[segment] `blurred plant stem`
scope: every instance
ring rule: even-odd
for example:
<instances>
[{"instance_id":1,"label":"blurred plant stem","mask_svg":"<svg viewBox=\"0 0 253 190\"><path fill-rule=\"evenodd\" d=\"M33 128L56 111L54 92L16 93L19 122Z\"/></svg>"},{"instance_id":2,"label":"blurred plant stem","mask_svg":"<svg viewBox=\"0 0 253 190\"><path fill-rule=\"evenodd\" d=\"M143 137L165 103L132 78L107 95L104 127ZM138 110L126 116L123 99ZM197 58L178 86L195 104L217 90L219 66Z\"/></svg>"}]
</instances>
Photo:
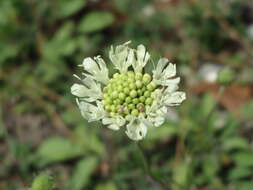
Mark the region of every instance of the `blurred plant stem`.
<instances>
[{"instance_id":1,"label":"blurred plant stem","mask_svg":"<svg viewBox=\"0 0 253 190\"><path fill-rule=\"evenodd\" d=\"M140 143L138 141L136 144L137 148L139 151L141 158L141 159L143 166L142 166L144 171L147 176L148 176L154 181L159 184L162 188L162 189L166 190L170 190L172 189L168 186L170 185L166 183L158 177L153 173L150 167L150 164L147 158L146 157L144 149Z\"/></svg>"},{"instance_id":2,"label":"blurred plant stem","mask_svg":"<svg viewBox=\"0 0 253 190\"><path fill-rule=\"evenodd\" d=\"M216 108L219 103L219 102L225 91L225 86L223 85L222 84L219 88L217 96L215 103L212 108L206 116L206 118L204 118L203 122L208 122L210 118L216 109Z\"/></svg>"}]
</instances>

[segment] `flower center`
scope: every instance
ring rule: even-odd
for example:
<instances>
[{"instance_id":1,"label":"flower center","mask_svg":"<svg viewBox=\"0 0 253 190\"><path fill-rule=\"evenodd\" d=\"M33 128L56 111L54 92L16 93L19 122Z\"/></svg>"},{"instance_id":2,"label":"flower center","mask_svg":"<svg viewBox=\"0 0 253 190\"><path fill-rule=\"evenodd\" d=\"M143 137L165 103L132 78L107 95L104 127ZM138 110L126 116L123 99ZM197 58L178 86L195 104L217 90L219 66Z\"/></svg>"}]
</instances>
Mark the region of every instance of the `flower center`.
<instances>
[{"instance_id":1,"label":"flower center","mask_svg":"<svg viewBox=\"0 0 253 190\"><path fill-rule=\"evenodd\" d=\"M115 73L112 79L110 79L109 83L103 90L103 100L102 102L105 110L109 113L110 117L118 116L122 116L124 117L131 114L132 115L137 116L140 114L145 114L146 109L154 103L154 98L156 86L151 80L152 79L150 75L146 73L145 74L139 73L134 73L133 71L129 71L125 74Z\"/></svg>"}]
</instances>

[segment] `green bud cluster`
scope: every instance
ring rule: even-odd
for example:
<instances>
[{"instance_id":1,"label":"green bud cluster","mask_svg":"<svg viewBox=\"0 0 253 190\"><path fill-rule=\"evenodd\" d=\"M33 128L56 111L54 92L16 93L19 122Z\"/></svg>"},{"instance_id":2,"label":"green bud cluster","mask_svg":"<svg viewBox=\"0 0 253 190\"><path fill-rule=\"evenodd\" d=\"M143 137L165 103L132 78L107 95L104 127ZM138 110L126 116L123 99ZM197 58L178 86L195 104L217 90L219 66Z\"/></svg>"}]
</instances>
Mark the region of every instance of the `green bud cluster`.
<instances>
[{"instance_id":1,"label":"green bud cluster","mask_svg":"<svg viewBox=\"0 0 253 190\"><path fill-rule=\"evenodd\" d=\"M145 110L154 103L154 96L156 85L152 81L152 79L150 75L146 73L145 74L139 73L134 73L133 71L129 71L123 74L117 73L114 74L112 79L110 79L109 83L103 90L103 101L102 101L104 108L109 114L112 117L119 115L124 117L131 114L132 115L137 116L140 114L145 114Z\"/></svg>"}]
</instances>

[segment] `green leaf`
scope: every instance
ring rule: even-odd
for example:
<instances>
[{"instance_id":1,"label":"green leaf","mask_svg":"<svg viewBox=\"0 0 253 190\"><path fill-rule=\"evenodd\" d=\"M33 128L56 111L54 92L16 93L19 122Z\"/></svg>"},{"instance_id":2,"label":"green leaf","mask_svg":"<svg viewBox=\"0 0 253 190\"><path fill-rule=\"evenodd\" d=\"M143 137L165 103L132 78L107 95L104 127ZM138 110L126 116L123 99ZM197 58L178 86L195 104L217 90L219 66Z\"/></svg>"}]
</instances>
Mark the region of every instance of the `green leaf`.
<instances>
[{"instance_id":1,"label":"green leaf","mask_svg":"<svg viewBox=\"0 0 253 190\"><path fill-rule=\"evenodd\" d=\"M78 163L74 170L73 175L70 180L68 184L66 185L70 188L69 189L75 190L79 190L85 187L89 182L90 177L95 168L97 167L98 161L95 157L88 157L78 162Z\"/></svg>"},{"instance_id":2,"label":"green leaf","mask_svg":"<svg viewBox=\"0 0 253 190\"><path fill-rule=\"evenodd\" d=\"M229 179L232 180L236 180L241 178L248 177L253 175L252 170L251 168L237 167L235 168L234 168L230 171L229 175Z\"/></svg>"},{"instance_id":3,"label":"green leaf","mask_svg":"<svg viewBox=\"0 0 253 190\"><path fill-rule=\"evenodd\" d=\"M95 187L95 190L117 190L117 188L115 184L111 182L107 182L109 183L99 184Z\"/></svg>"},{"instance_id":4,"label":"green leaf","mask_svg":"<svg viewBox=\"0 0 253 190\"><path fill-rule=\"evenodd\" d=\"M234 136L236 137L231 137L224 140L223 143L224 143L223 146L224 150L228 151L236 149L245 149L249 148L249 144L248 144L247 140L241 137L238 137Z\"/></svg>"},{"instance_id":5,"label":"green leaf","mask_svg":"<svg viewBox=\"0 0 253 190\"><path fill-rule=\"evenodd\" d=\"M70 141L69 140L62 137L52 137L48 139L42 143L37 151L37 156L39 157L40 161L38 164L38 165L42 164L41 165L52 163L54 162L67 160L81 155L83 154L83 152L79 145L74 144Z\"/></svg>"},{"instance_id":6,"label":"green leaf","mask_svg":"<svg viewBox=\"0 0 253 190\"><path fill-rule=\"evenodd\" d=\"M242 190L252 190L253 188L253 182L244 182L239 184L237 189Z\"/></svg>"},{"instance_id":7,"label":"green leaf","mask_svg":"<svg viewBox=\"0 0 253 190\"><path fill-rule=\"evenodd\" d=\"M70 16L74 14L83 8L86 4L86 0L60 0L58 5L57 11L59 19L60 18L62 18Z\"/></svg>"},{"instance_id":8,"label":"green leaf","mask_svg":"<svg viewBox=\"0 0 253 190\"><path fill-rule=\"evenodd\" d=\"M253 152L251 151L244 151L246 152L242 152L236 153L233 157L233 159L238 166L244 166L246 167L253 166Z\"/></svg>"},{"instance_id":9,"label":"green leaf","mask_svg":"<svg viewBox=\"0 0 253 190\"><path fill-rule=\"evenodd\" d=\"M94 152L100 155L103 155L105 151L105 148L104 143L101 142L97 135L95 130L88 126L90 124L86 124L85 126L85 122L82 122L82 124L76 127L74 131L75 142L81 146L83 150L88 151Z\"/></svg>"},{"instance_id":10,"label":"green leaf","mask_svg":"<svg viewBox=\"0 0 253 190\"><path fill-rule=\"evenodd\" d=\"M114 17L110 12L100 11L94 11L85 16L82 20L79 26L79 31L84 33L88 33L98 31L103 29L111 25L114 21Z\"/></svg>"}]
</instances>

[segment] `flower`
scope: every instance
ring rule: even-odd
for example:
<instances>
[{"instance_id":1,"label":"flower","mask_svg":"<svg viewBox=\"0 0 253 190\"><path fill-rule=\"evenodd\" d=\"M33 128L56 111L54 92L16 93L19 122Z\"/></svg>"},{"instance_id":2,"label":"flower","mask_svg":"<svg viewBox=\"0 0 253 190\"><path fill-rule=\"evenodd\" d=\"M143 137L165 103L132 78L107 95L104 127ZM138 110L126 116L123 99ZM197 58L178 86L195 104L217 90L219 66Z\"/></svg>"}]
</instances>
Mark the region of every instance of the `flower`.
<instances>
[{"instance_id":1,"label":"flower","mask_svg":"<svg viewBox=\"0 0 253 190\"><path fill-rule=\"evenodd\" d=\"M71 93L76 96L77 104L81 112L82 116L90 122L99 120L110 129L117 130L125 126L127 136L131 139L136 141L141 140L146 136L147 132L150 127L158 127L164 122L168 107L180 105L186 98L185 92L178 91L178 85L181 79L176 77L176 65L171 63L165 58L161 58L152 72L152 74L145 72L145 66L149 63L150 55L144 46L140 44L135 50L129 47L130 41L110 49L109 57L114 67L118 72L114 74L112 78L109 78L109 72L103 59L99 56L92 58L85 58L81 66L84 68L84 78L82 79L76 75L74 75L80 82L80 84L74 84L71 88Z\"/></svg>"}]
</instances>

